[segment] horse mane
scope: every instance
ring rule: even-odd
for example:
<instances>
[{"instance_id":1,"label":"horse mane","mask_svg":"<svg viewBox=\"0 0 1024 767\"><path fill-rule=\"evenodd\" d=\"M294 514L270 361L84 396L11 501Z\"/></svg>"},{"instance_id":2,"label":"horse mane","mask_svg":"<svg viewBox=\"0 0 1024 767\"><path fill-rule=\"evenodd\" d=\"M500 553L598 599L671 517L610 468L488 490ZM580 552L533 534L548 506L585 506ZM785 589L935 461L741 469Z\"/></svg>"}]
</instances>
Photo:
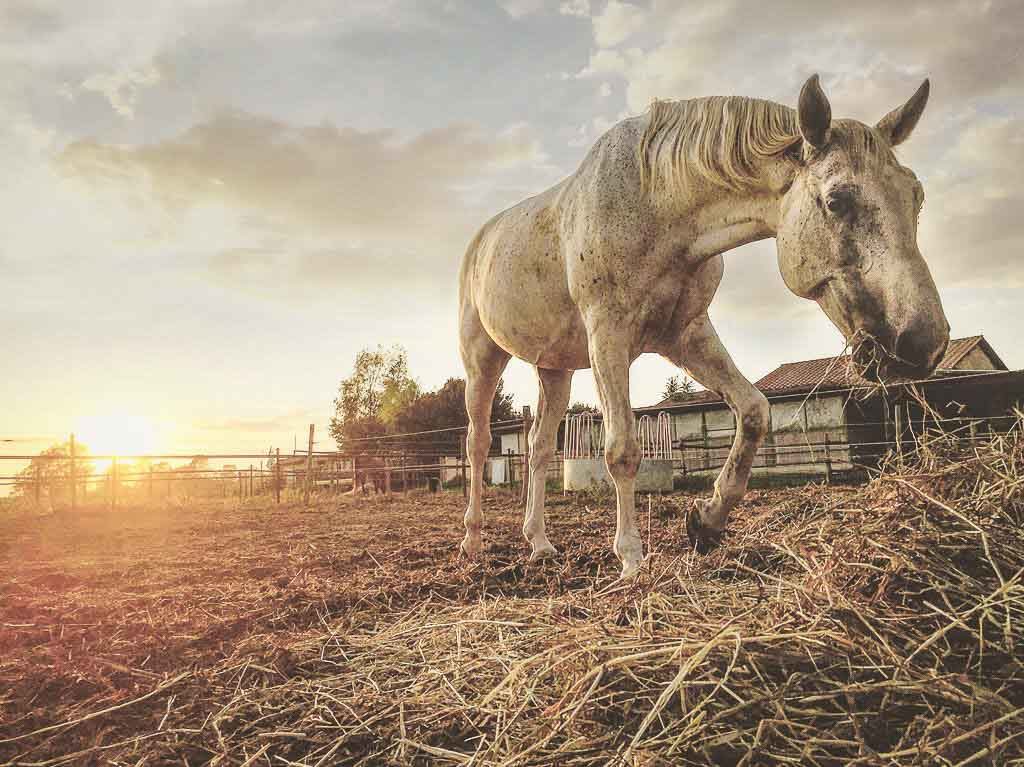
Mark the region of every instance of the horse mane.
<instances>
[{"instance_id":1,"label":"horse mane","mask_svg":"<svg viewBox=\"0 0 1024 767\"><path fill-rule=\"evenodd\" d=\"M642 183L646 189L659 180L676 189L695 177L734 190L747 189L757 185L759 177L758 165L761 161L776 156L800 140L797 116L795 109L770 101L740 96L717 96L678 101L654 100L648 112L649 120L638 148ZM891 150L874 129L852 120L834 120L832 138L846 146L853 161L858 164L864 159L880 159L892 157Z\"/></svg>"},{"instance_id":2,"label":"horse mane","mask_svg":"<svg viewBox=\"0 0 1024 767\"><path fill-rule=\"evenodd\" d=\"M678 101L654 100L649 110L649 121L639 146L642 183L647 187L658 179L672 186L679 186L695 176L717 185L733 189L748 188L757 182L757 161L779 154L800 138L795 109L769 101L739 96L717 96Z\"/></svg>"}]
</instances>

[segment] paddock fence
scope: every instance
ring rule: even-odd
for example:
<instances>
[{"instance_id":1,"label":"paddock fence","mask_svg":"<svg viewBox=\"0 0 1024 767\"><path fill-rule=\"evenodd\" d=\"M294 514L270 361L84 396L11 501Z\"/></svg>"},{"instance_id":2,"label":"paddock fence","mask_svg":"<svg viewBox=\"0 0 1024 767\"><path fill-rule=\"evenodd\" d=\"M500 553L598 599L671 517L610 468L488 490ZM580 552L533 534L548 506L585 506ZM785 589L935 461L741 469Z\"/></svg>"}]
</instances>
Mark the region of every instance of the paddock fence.
<instances>
[{"instance_id":1,"label":"paddock fence","mask_svg":"<svg viewBox=\"0 0 1024 767\"><path fill-rule=\"evenodd\" d=\"M180 453L147 455L93 455L77 449L74 435L70 435L64 451L52 455L0 454L0 472L5 462L31 462L22 472L0 474L0 487L13 489L13 496L42 506L63 507L103 504L113 507L164 499L273 497L276 501L353 492L357 478L366 479L362 492L402 493L448 489L466 491L469 468L465 447L466 426L348 440L341 451L314 451L314 428L311 424L307 450L293 449L286 454L275 448L265 452ZM1019 427L1019 413L981 418L952 418L896 422L849 423L825 430L770 434L754 456L754 475L793 475L827 482L868 477L884 460L906 460L929 435L940 432L970 444ZM732 448L734 428L708 429L697 438L671 435L661 421L654 425L661 458L671 457L676 479L713 477L725 464ZM548 479L559 483L566 454L603 454L603 427L599 413L580 419L567 416L559 426L558 451L546 470ZM491 451L488 462L505 462L501 482L525 498L529 451ZM492 430L519 433L524 446L532 423L528 408L523 419L491 423ZM874 438L850 440L852 434L877 434ZM640 436L653 428L640 420Z\"/></svg>"}]
</instances>

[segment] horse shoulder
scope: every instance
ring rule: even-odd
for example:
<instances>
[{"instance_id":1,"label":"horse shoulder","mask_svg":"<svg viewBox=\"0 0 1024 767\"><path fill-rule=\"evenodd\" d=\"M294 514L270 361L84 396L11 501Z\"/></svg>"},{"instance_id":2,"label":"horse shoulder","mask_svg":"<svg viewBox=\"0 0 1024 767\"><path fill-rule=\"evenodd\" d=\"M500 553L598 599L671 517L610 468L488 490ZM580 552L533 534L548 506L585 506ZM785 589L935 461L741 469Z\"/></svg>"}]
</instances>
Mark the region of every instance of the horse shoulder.
<instances>
[{"instance_id":1,"label":"horse shoulder","mask_svg":"<svg viewBox=\"0 0 1024 767\"><path fill-rule=\"evenodd\" d=\"M638 156L639 134L636 124L627 120L614 127L599 140L581 165L572 186L572 193L564 203L564 249L570 290L576 303L585 311L592 306L616 306L624 312L642 302L647 278L657 271L648 261L657 254L655 247L659 232L656 214L641 184Z\"/></svg>"}]
</instances>

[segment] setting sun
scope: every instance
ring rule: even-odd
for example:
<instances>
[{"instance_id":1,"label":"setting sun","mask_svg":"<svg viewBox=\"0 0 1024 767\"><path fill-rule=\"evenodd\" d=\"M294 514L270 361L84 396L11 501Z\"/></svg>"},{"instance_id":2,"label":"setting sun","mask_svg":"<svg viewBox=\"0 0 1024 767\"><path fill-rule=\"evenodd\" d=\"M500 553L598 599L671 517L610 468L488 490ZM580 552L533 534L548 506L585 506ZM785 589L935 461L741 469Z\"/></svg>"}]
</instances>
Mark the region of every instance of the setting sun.
<instances>
[{"instance_id":1,"label":"setting sun","mask_svg":"<svg viewBox=\"0 0 1024 767\"><path fill-rule=\"evenodd\" d=\"M154 452L157 446L157 430L153 422L142 416L124 413L109 413L101 415L88 416L78 419L75 438L94 455L117 455L121 456L142 455Z\"/></svg>"}]
</instances>

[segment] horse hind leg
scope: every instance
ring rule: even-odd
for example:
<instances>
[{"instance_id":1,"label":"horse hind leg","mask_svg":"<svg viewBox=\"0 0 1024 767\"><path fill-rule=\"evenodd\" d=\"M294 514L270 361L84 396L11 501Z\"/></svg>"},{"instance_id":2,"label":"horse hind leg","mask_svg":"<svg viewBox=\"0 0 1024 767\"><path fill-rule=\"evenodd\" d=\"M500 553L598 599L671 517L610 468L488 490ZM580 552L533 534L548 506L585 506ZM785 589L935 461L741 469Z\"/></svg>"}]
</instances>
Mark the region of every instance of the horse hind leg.
<instances>
[{"instance_id":1,"label":"horse hind leg","mask_svg":"<svg viewBox=\"0 0 1024 767\"><path fill-rule=\"evenodd\" d=\"M555 453L557 430L569 402L572 376L572 371L554 370L537 368L539 387L538 416L531 429L529 437L530 443L528 496L523 527L523 534L532 547L530 561L554 555L558 552L546 536L544 508L547 473L547 468Z\"/></svg>"},{"instance_id":2,"label":"horse hind leg","mask_svg":"<svg viewBox=\"0 0 1024 767\"><path fill-rule=\"evenodd\" d=\"M483 469L491 444L490 419L494 394L510 356L492 340L480 322L474 310L463 321L460 336L460 349L466 372L465 400L468 418L467 441L467 455L470 466L469 502L464 518L466 533L461 545L462 553L475 557L481 550Z\"/></svg>"}]
</instances>

